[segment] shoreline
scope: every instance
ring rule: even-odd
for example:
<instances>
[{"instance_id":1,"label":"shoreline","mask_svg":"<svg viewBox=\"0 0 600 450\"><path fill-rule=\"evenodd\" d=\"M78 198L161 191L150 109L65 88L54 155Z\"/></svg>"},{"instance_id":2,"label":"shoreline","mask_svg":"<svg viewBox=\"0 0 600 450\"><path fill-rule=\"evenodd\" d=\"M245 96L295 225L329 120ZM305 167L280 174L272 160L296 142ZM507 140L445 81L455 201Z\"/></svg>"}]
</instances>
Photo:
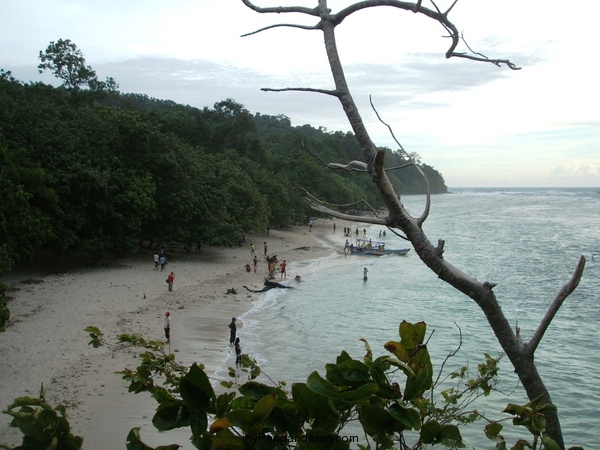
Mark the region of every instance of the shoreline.
<instances>
[{"instance_id":1,"label":"shoreline","mask_svg":"<svg viewBox=\"0 0 600 450\"><path fill-rule=\"evenodd\" d=\"M64 404L74 434L83 436L85 449L125 448L125 438L131 428L139 426L145 443L155 446L176 442L189 449L189 429L158 433L150 423L157 403L147 394L135 395L127 392L127 384L115 371L136 367L140 349L121 349L105 346L95 349L88 345L89 338L83 330L88 325L99 326L109 343L122 333L137 334L150 339L164 339L162 324L165 311L170 311L172 319L171 351L179 362L187 366L195 362L204 363L206 374L217 382L216 372L230 353L228 324L233 316L238 317L251 310L264 293L252 293L242 288L261 289L267 270L262 261L263 254L262 241L268 241L269 255L277 254L279 261L288 260L288 283L294 283L295 262L314 260L337 254L343 235L341 231L332 232L333 220L319 219L312 228L301 226L248 235L244 247L229 248L203 247L201 254L173 254L163 273L153 270L152 251L143 251L130 258L116 261L111 267L60 267L58 262L23 268L0 277L8 289L11 318L4 333L0 334L0 357L4 362L0 368L0 406L3 411L16 397L37 395L43 382L48 402L53 406ZM10 416L0 413L1 444L20 445L21 433L9 427ZM257 274L245 272L244 265L250 261L250 242L255 244L259 264ZM174 292L167 292L165 278L172 269L176 275ZM234 287L238 295L226 294L227 289ZM243 321L238 321L238 330L243 329Z\"/></svg>"}]
</instances>

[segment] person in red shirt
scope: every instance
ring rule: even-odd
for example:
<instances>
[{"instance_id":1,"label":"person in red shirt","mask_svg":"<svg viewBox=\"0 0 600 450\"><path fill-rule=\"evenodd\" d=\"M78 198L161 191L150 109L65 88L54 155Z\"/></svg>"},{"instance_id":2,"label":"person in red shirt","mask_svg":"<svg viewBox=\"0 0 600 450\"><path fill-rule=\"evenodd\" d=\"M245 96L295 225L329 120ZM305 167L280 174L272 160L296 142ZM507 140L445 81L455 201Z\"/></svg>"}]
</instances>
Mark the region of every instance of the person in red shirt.
<instances>
[{"instance_id":1,"label":"person in red shirt","mask_svg":"<svg viewBox=\"0 0 600 450\"><path fill-rule=\"evenodd\" d=\"M280 265L281 278L285 279L287 278L286 269L287 264L285 259Z\"/></svg>"},{"instance_id":2,"label":"person in red shirt","mask_svg":"<svg viewBox=\"0 0 600 450\"><path fill-rule=\"evenodd\" d=\"M174 272L171 272L168 277L167 279L168 285L168 289L169 291L173 291L173 285L175 277L175 276Z\"/></svg>"}]
</instances>

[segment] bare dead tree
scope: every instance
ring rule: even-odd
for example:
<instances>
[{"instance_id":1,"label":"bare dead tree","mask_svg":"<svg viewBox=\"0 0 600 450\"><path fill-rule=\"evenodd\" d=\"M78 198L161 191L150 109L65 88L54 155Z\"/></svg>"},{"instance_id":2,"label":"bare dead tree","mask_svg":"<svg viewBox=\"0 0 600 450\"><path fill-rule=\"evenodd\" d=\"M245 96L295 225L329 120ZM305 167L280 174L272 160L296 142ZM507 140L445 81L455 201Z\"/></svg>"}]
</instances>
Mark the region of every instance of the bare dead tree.
<instances>
[{"instance_id":1,"label":"bare dead tree","mask_svg":"<svg viewBox=\"0 0 600 450\"><path fill-rule=\"evenodd\" d=\"M335 13L328 8L326 0L317 0L318 4L313 8L298 6L258 7L249 0L241 0L247 7L258 13L299 13L314 17L317 22L312 26L280 23L243 35L247 36L275 28L288 27L319 31L323 33L325 47L335 88L331 89L320 89L308 87L263 88L262 91L299 91L320 93L336 97L340 102L364 154L364 161L354 161L344 164L329 163L329 168L342 168L367 171L372 178L388 210L388 217L361 217L344 214L309 196L307 200L313 209L337 218L383 225L402 232L411 243L421 260L443 280L475 301L484 313L494 333L513 366L530 400L540 399L544 402L552 403L550 395L538 372L534 360L534 353L545 332L563 302L576 288L581 278L585 264L585 257L581 257L571 278L560 291L552 302L545 316L529 342L522 341L518 330L513 330L502 310L493 291L495 284L487 281L481 282L455 267L443 257L444 240L440 240L435 247L423 232L422 226L429 213L429 192L424 213L418 218L412 217L406 210L399 195L395 192L386 174L384 163L384 150L377 148L371 139L348 87L336 43L335 28L351 15L369 8L386 6L422 15L438 23L445 29L452 43L446 53L447 58L457 57L507 67L515 71L520 68L506 59L492 59L480 53L473 52L465 42L468 52L458 52L457 48L463 38L448 17L457 0L453 2L447 10L443 11L431 0L432 9L424 7L421 0L410 2L394 0L365 0L357 2ZM557 411L546 412L547 434L564 449L564 442Z\"/></svg>"}]
</instances>

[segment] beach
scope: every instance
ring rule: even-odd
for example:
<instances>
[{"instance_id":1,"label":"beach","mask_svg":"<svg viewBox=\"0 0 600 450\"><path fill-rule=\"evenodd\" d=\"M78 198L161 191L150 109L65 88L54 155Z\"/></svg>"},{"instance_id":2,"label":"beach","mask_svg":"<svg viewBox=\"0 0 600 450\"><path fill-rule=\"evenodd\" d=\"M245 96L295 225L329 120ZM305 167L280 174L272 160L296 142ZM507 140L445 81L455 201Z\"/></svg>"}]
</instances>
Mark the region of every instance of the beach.
<instances>
[{"instance_id":1,"label":"beach","mask_svg":"<svg viewBox=\"0 0 600 450\"><path fill-rule=\"evenodd\" d=\"M275 278L293 287L297 273L293 263L326 257L343 248L343 236L340 228L334 234L331 220L317 220L312 227L299 226L246 235L246 242L241 247L227 248L203 246L200 253L184 253L177 244L164 245L170 260L163 271L154 269L153 249L142 249L133 257L112 260L100 266L81 265L77 262L56 258L22 267L0 277L0 281L7 286L11 316L4 333L0 334L0 405L3 411L18 396L38 396L43 383L47 400L52 406L65 405L73 433L83 437L85 449L124 449L127 434L132 427L141 427L142 437L151 446L177 443L193 449L187 441L190 431L162 433L155 432L150 422L157 403L146 393L136 395L127 392L128 384L115 372L138 366L141 349L107 345L96 349L87 343L91 340L84 329L92 325L99 327L110 344L117 344L117 335L125 333L139 335L149 339L164 340L163 323L165 312L171 312L171 341L166 348L175 354L177 361L189 366L194 362L202 363L210 378L231 351L228 326L232 317L239 317L251 309L261 294L248 291L262 289L267 270L262 243L268 242L268 255L277 255L279 262L287 260L287 281ZM18 445L22 436L18 430L9 428L10 415L0 414L0 444ZM252 266L251 243L255 246L259 262L257 272L245 270L246 263ZM172 270L175 274L174 291L169 293L166 277ZM243 329L243 320L237 320L238 330ZM226 293L232 287L238 294Z\"/></svg>"}]
</instances>

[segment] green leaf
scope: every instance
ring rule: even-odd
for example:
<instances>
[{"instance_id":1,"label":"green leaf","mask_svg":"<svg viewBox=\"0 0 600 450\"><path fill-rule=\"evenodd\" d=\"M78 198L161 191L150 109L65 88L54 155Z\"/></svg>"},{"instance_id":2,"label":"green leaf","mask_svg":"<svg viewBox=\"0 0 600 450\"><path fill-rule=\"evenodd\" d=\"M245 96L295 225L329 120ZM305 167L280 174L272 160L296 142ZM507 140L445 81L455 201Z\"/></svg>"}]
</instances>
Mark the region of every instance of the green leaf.
<instances>
[{"instance_id":1,"label":"green leaf","mask_svg":"<svg viewBox=\"0 0 600 450\"><path fill-rule=\"evenodd\" d=\"M338 364L338 365L346 361L352 360L351 356L344 350L343 350L340 355L336 358L336 364Z\"/></svg>"},{"instance_id":2,"label":"green leaf","mask_svg":"<svg viewBox=\"0 0 600 450\"><path fill-rule=\"evenodd\" d=\"M420 436L423 443L427 444L431 444L437 441L442 429L441 425L435 420L431 420L423 424L420 432Z\"/></svg>"},{"instance_id":3,"label":"green leaf","mask_svg":"<svg viewBox=\"0 0 600 450\"><path fill-rule=\"evenodd\" d=\"M207 430L208 423L208 419L206 411L202 410L192 410L190 413L189 421L192 434L195 436L199 436Z\"/></svg>"},{"instance_id":4,"label":"green leaf","mask_svg":"<svg viewBox=\"0 0 600 450\"><path fill-rule=\"evenodd\" d=\"M453 425L443 425L442 428L439 442L447 447L452 448L460 448L464 447L461 434L457 426Z\"/></svg>"},{"instance_id":5,"label":"green leaf","mask_svg":"<svg viewBox=\"0 0 600 450\"><path fill-rule=\"evenodd\" d=\"M253 411L260 420L263 421L267 418L275 406L277 402L277 397L273 394L268 394L258 401Z\"/></svg>"},{"instance_id":6,"label":"green leaf","mask_svg":"<svg viewBox=\"0 0 600 450\"><path fill-rule=\"evenodd\" d=\"M136 427L131 429L127 437L126 446L127 450L176 450L182 446L176 444L172 444L167 446L160 446L155 448L147 446L141 439L140 432L140 428Z\"/></svg>"},{"instance_id":7,"label":"green leaf","mask_svg":"<svg viewBox=\"0 0 600 450\"><path fill-rule=\"evenodd\" d=\"M190 411L184 403L180 401L168 401L160 404L157 409L152 421L154 425L158 430L163 431L181 427L189 426Z\"/></svg>"},{"instance_id":8,"label":"green leaf","mask_svg":"<svg viewBox=\"0 0 600 450\"><path fill-rule=\"evenodd\" d=\"M353 403L368 399L371 396L378 391L378 386L373 383L367 383L357 389L355 389L348 391L344 391L340 393L340 399L346 402Z\"/></svg>"},{"instance_id":9,"label":"green leaf","mask_svg":"<svg viewBox=\"0 0 600 450\"><path fill-rule=\"evenodd\" d=\"M239 392L243 395L248 397L255 401L258 401L266 395L270 394L274 394L278 396L286 396L280 390L274 387L252 381L250 381L239 387Z\"/></svg>"},{"instance_id":10,"label":"green leaf","mask_svg":"<svg viewBox=\"0 0 600 450\"><path fill-rule=\"evenodd\" d=\"M496 441L499 434L503 428L504 427L500 423L494 422L486 425L484 430L487 438L493 441Z\"/></svg>"},{"instance_id":11,"label":"green leaf","mask_svg":"<svg viewBox=\"0 0 600 450\"><path fill-rule=\"evenodd\" d=\"M234 426L238 427L242 429L245 434L248 430L255 425L260 422L260 417L259 417L251 411L247 410L233 410L226 414L226 419Z\"/></svg>"},{"instance_id":12,"label":"green leaf","mask_svg":"<svg viewBox=\"0 0 600 450\"><path fill-rule=\"evenodd\" d=\"M404 400L409 401L418 397L426 390L432 386L433 370L428 351L426 346L420 346L418 350L414 352L409 363L415 374L414 376L409 376L407 379L404 395Z\"/></svg>"},{"instance_id":13,"label":"green leaf","mask_svg":"<svg viewBox=\"0 0 600 450\"><path fill-rule=\"evenodd\" d=\"M320 376L318 372L314 371L308 376L306 385L309 389L316 393L328 398L333 399L339 399L340 395L337 388L331 383Z\"/></svg>"},{"instance_id":14,"label":"green leaf","mask_svg":"<svg viewBox=\"0 0 600 450\"><path fill-rule=\"evenodd\" d=\"M397 421L387 410L377 407L364 406L359 409L359 419L365 430L370 435L382 437L390 433L403 431L404 427L401 422Z\"/></svg>"},{"instance_id":15,"label":"green leaf","mask_svg":"<svg viewBox=\"0 0 600 450\"><path fill-rule=\"evenodd\" d=\"M345 361L338 364L338 368L344 378L350 381L366 381L369 377L369 368L363 363L359 361L350 359Z\"/></svg>"},{"instance_id":16,"label":"green leaf","mask_svg":"<svg viewBox=\"0 0 600 450\"><path fill-rule=\"evenodd\" d=\"M208 378L203 370L199 368L197 364L194 363L184 378L182 378L179 384L180 393L182 398L191 409L199 410L208 408L210 401L214 396L214 392Z\"/></svg>"},{"instance_id":17,"label":"green leaf","mask_svg":"<svg viewBox=\"0 0 600 450\"><path fill-rule=\"evenodd\" d=\"M409 429L419 430L421 427L421 420L420 415L418 410L408 407L400 403L396 402L389 407L389 411L391 415L405 425Z\"/></svg>"},{"instance_id":18,"label":"green leaf","mask_svg":"<svg viewBox=\"0 0 600 450\"><path fill-rule=\"evenodd\" d=\"M405 362L409 361L410 356L410 352L402 343L394 341L390 341L384 344L384 348L391 353L393 353L400 361Z\"/></svg>"},{"instance_id":19,"label":"green leaf","mask_svg":"<svg viewBox=\"0 0 600 450\"><path fill-rule=\"evenodd\" d=\"M410 350L415 348L420 345L423 344L426 332L426 324L423 322L419 322L415 324L410 323L405 321L402 321L399 327L399 333L402 343L404 347Z\"/></svg>"},{"instance_id":20,"label":"green leaf","mask_svg":"<svg viewBox=\"0 0 600 450\"><path fill-rule=\"evenodd\" d=\"M556 441L551 438L551 437L547 435L543 435L545 436L542 436L542 444L544 445L545 449L546 450L560 450L561 448Z\"/></svg>"},{"instance_id":21,"label":"green leaf","mask_svg":"<svg viewBox=\"0 0 600 450\"><path fill-rule=\"evenodd\" d=\"M314 420L313 427L320 426L324 428L335 427L339 420L339 414L333 406L331 400L314 392L308 388L306 384L302 383L294 383L292 386L292 397L299 419L306 421Z\"/></svg>"},{"instance_id":22,"label":"green leaf","mask_svg":"<svg viewBox=\"0 0 600 450\"><path fill-rule=\"evenodd\" d=\"M214 402L214 407L212 411L211 411L216 417L220 417L225 415L232 408L232 404L236 396L234 392L230 392L228 393L224 393L217 396ZM249 407L244 408L248 409Z\"/></svg>"}]
</instances>

